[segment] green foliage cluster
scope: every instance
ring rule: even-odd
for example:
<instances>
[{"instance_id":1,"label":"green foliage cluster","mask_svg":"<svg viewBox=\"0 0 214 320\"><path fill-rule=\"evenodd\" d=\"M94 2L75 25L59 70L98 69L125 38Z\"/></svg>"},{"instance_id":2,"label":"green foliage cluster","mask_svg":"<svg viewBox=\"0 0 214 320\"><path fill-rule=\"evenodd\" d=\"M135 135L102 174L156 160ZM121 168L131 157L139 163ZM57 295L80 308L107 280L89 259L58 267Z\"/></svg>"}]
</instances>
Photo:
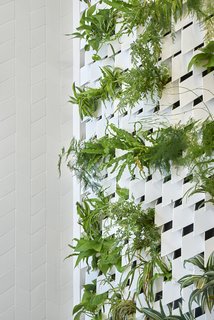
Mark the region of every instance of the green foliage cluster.
<instances>
[{"instance_id":1,"label":"green foliage cluster","mask_svg":"<svg viewBox=\"0 0 214 320\"><path fill-rule=\"evenodd\" d=\"M124 107L126 106L133 107L143 98L150 99L154 102L157 102L160 98L162 94L163 89L169 80L170 77L168 67L163 63L159 62L161 51L161 38L159 33L153 33L148 27L143 34L139 35L137 39L131 46L131 55L134 66L133 68L124 73L124 89L122 92L121 98L120 105Z\"/></svg>"},{"instance_id":2,"label":"green foliage cluster","mask_svg":"<svg viewBox=\"0 0 214 320\"><path fill-rule=\"evenodd\" d=\"M203 256L198 255L185 261L185 263L190 263L197 267L201 270L200 274L187 275L178 280L181 285L181 289L185 288L191 285L195 285L195 290L191 294L189 300L189 311L192 316L193 314L192 306L193 302L195 302L202 307L203 312L207 307L211 313L214 306L214 250L208 260L206 266L205 265Z\"/></svg>"},{"instance_id":3,"label":"green foliage cluster","mask_svg":"<svg viewBox=\"0 0 214 320\"><path fill-rule=\"evenodd\" d=\"M95 138L84 142L77 142L74 138L70 146L67 151L63 150L60 159L60 164L63 157L67 159L71 156L75 157L73 161L68 160L68 166L75 172L86 187L90 186L95 190L98 186L98 182L101 178L100 172L105 169L109 169L117 174L117 181L119 181L126 167L133 177L136 169L145 177L146 172L150 173L158 169L161 173L166 174L170 172L170 167L172 164L177 167L184 165L188 166L195 176L196 186L192 193L199 192L208 192L211 196L211 202L214 201L213 195L214 171L212 155L213 155L213 145L214 135L213 131L214 125L214 121L208 120L202 124L191 121L186 125L179 125L160 128L152 133L149 134L141 129L137 130L135 135L132 134L111 124L108 129L108 135L98 139ZM122 155L115 156L119 149Z\"/></svg>"},{"instance_id":4,"label":"green foliage cluster","mask_svg":"<svg viewBox=\"0 0 214 320\"><path fill-rule=\"evenodd\" d=\"M93 240L89 239L86 234L79 239L74 239L78 243L74 246L70 245L68 246L75 252L68 256L67 259L73 256L77 256L76 266L82 261L86 261L89 268L89 258L91 258L91 266L93 270L98 269L105 274L106 274L109 269L114 266L120 271L122 270L121 265L121 253L120 255L121 248L115 240L113 236L111 236L104 238L100 237Z\"/></svg>"},{"instance_id":5,"label":"green foliage cluster","mask_svg":"<svg viewBox=\"0 0 214 320\"><path fill-rule=\"evenodd\" d=\"M109 66L104 66L106 67L101 68L102 76L100 80L100 88L80 87L76 86L74 82L72 87L73 91L73 96L71 97L69 102L73 104L78 104L79 108L81 119L85 116L93 117L101 102L108 100L116 99L120 94L122 86L122 70L119 68L114 68L114 69Z\"/></svg>"},{"instance_id":6,"label":"green foliage cluster","mask_svg":"<svg viewBox=\"0 0 214 320\"><path fill-rule=\"evenodd\" d=\"M113 225L117 225L119 227L116 233L117 238L123 241L129 241L129 239L132 239L131 248L132 254L139 250L143 250L148 254L152 255L156 255L159 251L160 243L160 236L159 229L155 226L154 221L155 211L153 208L149 208L146 210L142 210L141 204L136 205L133 201L120 201L111 204L108 209L108 215L112 220Z\"/></svg>"},{"instance_id":7,"label":"green foliage cluster","mask_svg":"<svg viewBox=\"0 0 214 320\"><path fill-rule=\"evenodd\" d=\"M143 308L142 310L146 317L145 319L152 320L194 320L194 318L188 313L184 314L182 311L181 306L179 308L179 315L172 315L172 309L169 305L169 315L167 315L162 306L162 304L160 304L160 312L157 311L151 308Z\"/></svg>"},{"instance_id":8,"label":"green foliage cluster","mask_svg":"<svg viewBox=\"0 0 214 320\"><path fill-rule=\"evenodd\" d=\"M86 43L85 48L86 51L92 49L98 52L103 43L109 42L109 41L114 39L116 35L115 34L116 21L118 14L117 10L113 8L109 8L99 9L96 4L95 4L88 7L83 13L80 20L80 26L76 29L77 31L72 34L73 36L81 39L85 39ZM100 57L95 57L98 58Z\"/></svg>"},{"instance_id":9,"label":"green foliage cluster","mask_svg":"<svg viewBox=\"0 0 214 320\"><path fill-rule=\"evenodd\" d=\"M84 292L82 298L81 303L77 305L73 308L74 320L80 320L82 315L88 315L93 320L102 320L102 313L104 306L104 304L108 297L108 293L107 292L100 294L96 294L96 281L93 281L93 283L84 285L83 288L84 288Z\"/></svg>"},{"instance_id":10,"label":"green foliage cluster","mask_svg":"<svg viewBox=\"0 0 214 320\"><path fill-rule=\"evenodd\" d=\"M193 65L194 65L207 68L208 70L208 71L213 69L214 67L214 41L210 41L204 48L200 49L201 53L196 54L191 60L188 66L189 71Z\"/></svg>"},{"instance_id":11,"label":"green foliage cluster","mask_svg":"<svg viewBox=\"0 0 214 320\"><path fill-rule=\"evenodd\" d=\"M154 102L157 102L160 98L162 94L163 89L167 83L169 79L169 73L168 69L164 64L156 65L152 63L152 55L149 63L139 67L135 67L131 69L124 73L124 89L121 94L119 105L120 109L128 107L133 108L139 102L144 98L148 100L150 99ZM149 66L151 63L151 68Z\"/></svg>"},{"instance_id":12,"label":"green foliage cluster","mask_svg":"<svg viewBox=\"0 0 214 320\"><path fill-rule=\"evenodd\" d=\"M111 312L113 319L122 320L136 312L136 305L134 299L124 299L121 292L127 285L127 279L133 279L137 272L139 275L138 286L136 294L140 294L143 291L147 297L148 301L154 301L153 289L154 281L159 277L171 278L171 272L170 265L160 257L160 234L159 230L154 223L154 209L143 210L140 204L136 205L133 200L127 200L127 190L117 187L120 196L117 202L111 203L109 198L100 193L100 198L85 198L81 204L77 202L77 211L79 215L79 223L83 228L84 232L80 239L74 239L77 243L70 246L73 252L67 258L77 255L76 266L82 261L86 261L90 269L99 270L105 275L105 281L109 283L109 273L112 267L116 267L118 271L122 274L128 270L128 274L121 281L118 288L112 288L111 292L108 291L109 295L105 297L106 302L111 303ZM105 232L102 230L101 223L104 217L114 221L114 226L117 230L113 236L109 233L110 229L106 228ZM121 268L121 255L122 249L128 240L126 254L128 259L127 266ZM84 301L74 308L74 314L81 309L81 313L87 314L88 310L85 306ZM134 267L130 269L132 262L133 255L136 255L139 263ZM91 260L89 265L88 259ZM129 244L130 238L132 240ZM85 286L85 293L87 288Z\"/></svg>"},{"instance_id":13,"label":"green foliage cluster","mask_svg":"<svg viewBox=\"0 0 214 320\"><path fill-rule=\"evenodd\" d=\"M118 200L113 202L100 191L100 181L108 171L116 173L118 182L127 168L132 178L137 169L143 177L158 169L162 174L168 174L172 164L178 167L184 165L188 167L194 178L196 183L190 194L201 192L209 193L211 202L214 203L214 168L212 159L214 148L214 121L208 120L203 123L191 121L187 124L159 128L154 132L145 132L141 126L132 134L111 124L107 127L105 136L99 139L93 138L88 141L80 141L72 140L68 150L62 149L59 159L59 171L64 157L69 168L75 173L86 189L89 187L98 194L96 198L86 197L81 203L77 203L77 211L83 232L80 239L74 239L75 244L69 246L73 251L67 258L77 256L76 266L83 261L87 262L88 270L97 270L104 275L104 282L108 283L111 289L101 294L97 294L97 281L85 285L81 303L73 308L74 320L80 320L83 314L94 320L102 320L106 303L110 305L111 320L130 320L135 318L136 310L144 314L146 319L161 319L194 320L192 305L193 301L211 311L214 305L214 252L210 257L205 268L202 256L197 256L187 261L201 269L201 275L188 275L180 279L181 289L193 284L196 288L190 296L188 313L183 314L181 304L179 308L180 314L175 316L170 308L168 316L160 304L160 312L152 309L151 305L154 301L154 282L160 277L171 281L171 264L160 256L160 230L154 224L155 209L151 208L143 210L141 205L129 199L129 191L117 186ZM212 0L158 0L154 1L144 0L102 0L92 6L89 0L83 0L89 6L82 14L79 26L73 36L86 41L85 50L94 50L93 60L100 60L99 51L103 44L119 38L124 34L130 34L137 28L144 28L143 32L131 46L132 68L123 72L120 68L112 68L108 66L101 68L102 75L99 88L73 86L73 95L69 101L79 106L81 119L86 116L94 117L101 102L119 99L119 108L133 107L142 99L157 101L161 98L162 92L170 77L170 72L167 66L161 62L162 40L165 33L171 32L171 36L175 38L174 23L187 14L193 14L208 27L207 40L212 33L211 21L213 17L214 8ZM208 71L213 69L213 41L211 41L189 62L189 69L194 65L208 68ZM132 282L136 275L138 279L136 290L132 297L123 295L124 291L131 287ZM144 293L148 308L137 309L136 302L140 293ZM111 273L115 268L121 275L121 280L117 287L112 284ZM128 260L127 266L121 267L122 251ZM101 229L106 218L111 222L109 228ZM132 265L133 257L136 257L136 266ZM111 234L112 225L115 229L115 234Z\"/></svg>"},{"instance_id":14,"label":"green foliage cluster","mask_svg":"<svg viewBox=\"0 0 214 320\"><path fill-rule=\"evenodd\" d=\"M199 20L208 24L212 18L212 13L214 9L211 1L194 0L182 1L184 0L168 1L162 0L154 1L128 0L130 1L112 0L104 0L100 2L107 4L106 8L99 9L97 4L91 5L88 2L88 8L83 12L77 32L73 33L73 36L86 40L85 50L93 49L98 52L102 44L121 37L122 34L126 33L130 34L136 27L143 27L144 31L131 46L131 52L132 60L134 67L124 72L122 76L120 71L116 83L112 74L108 80L108 86L106 89L101 83L101 88L96 89L90 88L80 88L73 85L73 96L69 102L79 105L81 119L84 116L93 116L98 107L100 102L109 99L121 98L118 107L122 108L133 107L144 98L156 102L160 99L163 90L170 78L170 73L168 67L163 63L159 61L161 56L162 46L162 38L166 32L172 31L172 37L174 37L173 27L175 22L186 14L195 14ZM212 69L213 63L212 40L198 55L197 55L190 61L189 68L194 64L205 65ZM114 86L118 83L119 78L119 90L120 94L115 94ZM100 56L96 52L93 56L94 61L100 59ZM117 33L115 33L117 22L120 26ZM104 70L103 74L104 78L109 75Z\"/></svg>"}]
</instances>

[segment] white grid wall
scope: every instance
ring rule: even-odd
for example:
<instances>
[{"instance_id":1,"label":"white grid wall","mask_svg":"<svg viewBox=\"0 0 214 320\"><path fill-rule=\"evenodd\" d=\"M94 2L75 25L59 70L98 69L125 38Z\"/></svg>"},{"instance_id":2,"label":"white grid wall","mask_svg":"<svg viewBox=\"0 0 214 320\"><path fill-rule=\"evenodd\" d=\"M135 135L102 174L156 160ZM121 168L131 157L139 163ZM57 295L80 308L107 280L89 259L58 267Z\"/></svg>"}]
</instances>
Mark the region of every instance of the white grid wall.
<instances>
[{"instance_id":1,"label":"white grid wall","mask_svg":"<svg viewBox=\"0 0 214 320\"><path fill-rule=\"evenodd\" d=\"M179 169L171 168L171 177L166 181L162 175L156 172L148 182L142 179L131 180L129 173L123 175L119 183L121 187L128 188L138 204L143 198L143 208L154 207L156 212L155 223L162 229L161 240L161 256L169 257L172 263L172 282L159 282L155 287L155 293L162 292L162 302L164 306L181 298L180 287L177 281L183 276L195 270L190 266L184 269L183 264L184 260L204 252L206 262L214 247L214 238L213 234L214 220L214 210L211 204L200 205L203 201L208 199L208 195L200 193L187 197L186 193L193 185L185 179L188 175L188 170L184 168ZM171 68L171 82L167 84L160 101L160 111L155 116L154 111L155 105L148 101L143 101L123 115L115 111L116 103L107 103L97 110L96 118L83 120L77 138L81 137L87 140L94 136L101 137L105 134L106 125L112 123L132 133L134 122L146 117L160 120L159 113L172 124L178 123L185 124L189 119L204 120L209 116L204 105L206 104L212 114L214 113L214 72L205 73L203 68L194 68L188 73L188 64L192 56L198 53L198 49L203 45L205 33L198 21L192 17L188 16L175 24L175 41L173 42L170 35L166 35L163 40L162 60ZM135 39L135 33L129 36L124 35L120 41L114 41L112 44L116 54L114 58L110 44L104 44L99 54L102 59L96 62L92 61L92 51L84 51L84 40L79 44L78 40L74 40L75 46L75 57L77 64L74 73L74 79L77 85L86 85L90 87L96 87L101 75L100 68L107 65L124 69L131 67L130 50L130 45ZM80 284L91 283L92 279L97 279L97 283L101 283L103 276L98 276L97 272L87 273L84 262L79 269ZM110 174L103 181L104 188L108 188L105 194L113 194L116 190L116 174ZM191 290L188 288L183 291L183 312L188 312L188 298ZM214 315L207 313L196 318L200 320L213 319ZM106 292L107 286L98 285L97 293ZM80 13L86 8L85 3L80 3ZM74 106L75 124L78 110L78 106ZM79 234L76 217L74 223L74 228ZM119 275L116 271L115 287L119 280ZM80 302L80 297L75 297L74 305ZM77 0L74 5L76 11L79 5ZM79 25L77 16L74 28ZM82 196L75 192L77 200ZM159 309L159 300L154 306ZM152 125L148 125L148 129L152 129ZM78 55L78 45L80 50ZM89 319L86 315L84 319Z\"/></svg>"}]
</instances>

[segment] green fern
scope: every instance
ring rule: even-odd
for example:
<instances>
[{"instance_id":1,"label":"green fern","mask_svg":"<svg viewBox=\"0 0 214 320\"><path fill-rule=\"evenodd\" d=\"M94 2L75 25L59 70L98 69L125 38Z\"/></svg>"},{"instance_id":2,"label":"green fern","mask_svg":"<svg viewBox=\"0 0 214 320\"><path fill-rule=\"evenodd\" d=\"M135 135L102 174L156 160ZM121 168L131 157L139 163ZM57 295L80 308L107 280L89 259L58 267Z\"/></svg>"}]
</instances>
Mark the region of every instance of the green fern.
<instances>
[{"instance_id":1,"label":"green fern","mask_svg":"<svg viewBox=\"0 0 214 320\"><path fill-rule=\"evenodd\" d=\"M110 41L119 36L115 34L116 21L118 14L116 9L112 8L99 9L96 4L89 6L89 8L84 11L81 17L80 22L80 26L76 29L77 31L72 34L75 38L85 39L86 42L85 49L87 52L91 48L97 52L98 52L101 47L103 43Z\"/></svg>"}]
</instances>

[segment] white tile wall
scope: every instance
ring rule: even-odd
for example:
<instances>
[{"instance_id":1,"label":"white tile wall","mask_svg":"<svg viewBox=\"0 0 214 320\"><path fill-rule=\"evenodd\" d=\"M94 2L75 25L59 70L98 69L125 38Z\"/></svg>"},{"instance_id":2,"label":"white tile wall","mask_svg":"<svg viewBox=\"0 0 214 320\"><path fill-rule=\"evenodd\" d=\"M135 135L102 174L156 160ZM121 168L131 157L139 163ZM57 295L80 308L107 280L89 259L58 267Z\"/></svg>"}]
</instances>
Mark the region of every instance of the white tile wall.
<instances>
[{"instance_id":1,"label":"white tile wall","mask_svg":"<svg viewBox=\"0 0 214 320\"><path fill-rule=\"evenodd\" d=\"M71 319L72 303L72 280L71 269L63 261L64 257L61 252L67 245L67 239L63 239L65 233L72 235L71 222L71 210L72 202L71 185L67 186L64 195L59 190L64 188L64 182L59 182L57 167L57 157L61 147L65 142L70 140L72 130L65 132L64 127L71 126L72 117L65 116L71 109L67 102L71 92L72 74L72 42L64 35L69 31L62 27L72 25L72 6L70 1L54 0L22 0L18 1L10 0L0 0L0 320L38 320L55 319L66 320ZM60 201L67 201L61 206Z\"/></svg>"}]
</instances>

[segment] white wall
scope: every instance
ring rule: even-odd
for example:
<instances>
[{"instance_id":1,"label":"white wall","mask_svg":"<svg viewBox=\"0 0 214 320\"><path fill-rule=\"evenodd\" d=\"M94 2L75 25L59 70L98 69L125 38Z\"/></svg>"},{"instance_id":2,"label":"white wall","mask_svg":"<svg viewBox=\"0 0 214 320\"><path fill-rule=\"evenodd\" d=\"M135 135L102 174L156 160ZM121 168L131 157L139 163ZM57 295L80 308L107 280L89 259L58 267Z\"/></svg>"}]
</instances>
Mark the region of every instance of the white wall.
<instances>
[{"instance_id":1,"label":"white wall","mask_svg":"<svg viewBox=\"0 0 214 320\"><path fill-rule=\"evenodd\" d=\"M72 212L71 177L64 176L59 180L57 169L58 154L61 147L69 141L72 134L72 106L66 102L71 91L72 75L72 41L64 35L72 31L72 2L68 0L0 0L0 238L0 320L42 320L46 319L55 320L71 319L72 301L72 269L70 261L64 262L63 260L67 253L67 245L72 237Z\"/></svg>"}]
</instances>

